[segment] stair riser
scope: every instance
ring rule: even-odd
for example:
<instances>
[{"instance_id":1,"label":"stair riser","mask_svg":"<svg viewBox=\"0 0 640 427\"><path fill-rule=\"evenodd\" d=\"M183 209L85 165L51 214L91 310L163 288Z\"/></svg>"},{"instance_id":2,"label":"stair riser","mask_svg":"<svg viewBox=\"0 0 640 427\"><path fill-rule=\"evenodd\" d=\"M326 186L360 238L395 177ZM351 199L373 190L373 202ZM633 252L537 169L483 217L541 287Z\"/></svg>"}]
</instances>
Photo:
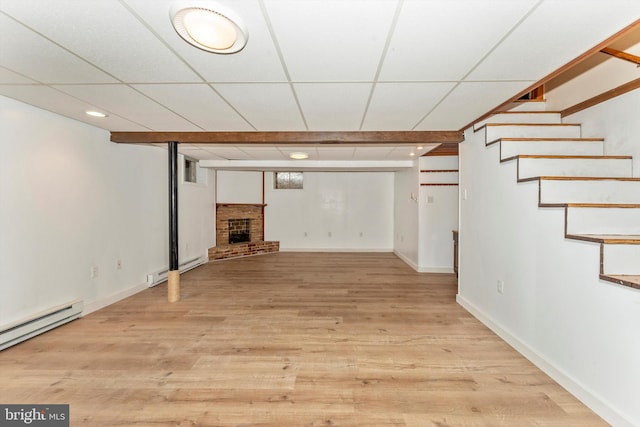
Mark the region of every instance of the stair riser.
<instances>
[{"instance_id":1,"label":"stair riser","mask_svg":"<svg viewBox=\"0 0 640 427\"><path fill-rule=\"evenodd\" d=\"M640 235L640 209L634 208L567 208L567 234L601 234Z\"/></svg>"},{"instance_id":2,"label":"stair riser","mask_svg":"<svg viewBox=\"0 0 640 427\"><path fill-rule=\"evenodd\" d=\"M604 245L603 250L603 270L604 274L625 275L636 275L640 274L640 245Z\"/></svg>"},{"instance_id":3,"label":"stair riser","mask_svg":"<svg viewBox=\"0 0 640 427\"><path fill-rule=\"evenodd\" d=\"M514 102L509 109L509 111L529 112L534 111L545 111L546 107L546 103L538 101L527 101L523 102Z\"/></svg>"},{"instance_id":4,"label":"stair riser","mask_svg":"<svg viewBox=\"0 0 640 427\"><path fill-rule=\"evenodd\" d=\"M579 125L553 126L537 125L528 125L524 126L512 125L493 126L489 125L486 128L486 142L491 142L503 138L581 138L581 130Z\"/></svg>"},{"instance_id":5,"label":"stair riser","mask_svg":"<svg viewBox=\"0 0 640 427\"><path fill-rule=\"evenodd\" d=\"M632 177L632 159L555 159L533 158L520 158L518 161L518 179L520 180L543 176L562 176L585 177Z\"/></svg>"},{"instance_id":6,"label":"stair riser","mask_svg":"<svg viewBox=\"0 0 640 427\"><path fill-rule=\"evenodd\" d=\"M604 155L604 141L598 141L579 142L575 141L555 141L551 142L543 141L502 141L500 148L500 156L501 160L522 154L537 155Z\"/></svg>"},{"instance_id":7,"label":"stair riser","mask_svg":"<svg viewBox=\"0 0 640 427\"><path fill-rule=\"evenodd\" d=\"M512 113L514 112L505 114L503 113L494 115L474 125L474 130L477 130L488 123L498 123L502 124L507 123L527 123L550 124L561 124L561 118L560 113L532 113L524 112Z\"/></svg>"},{"instance_id":8,"label":"stair riser","mask_svg":"<svg viewBox=\"0 0 640 427\"><path fill-rule=\"evenodd\" d=\"M604 203L615 204L640 204L640 181L624 181L608 180L600 181L578 180L540 180L540 205L556 205L570 203L593 203L600 204Z\"/></svg>"}]
</instances>

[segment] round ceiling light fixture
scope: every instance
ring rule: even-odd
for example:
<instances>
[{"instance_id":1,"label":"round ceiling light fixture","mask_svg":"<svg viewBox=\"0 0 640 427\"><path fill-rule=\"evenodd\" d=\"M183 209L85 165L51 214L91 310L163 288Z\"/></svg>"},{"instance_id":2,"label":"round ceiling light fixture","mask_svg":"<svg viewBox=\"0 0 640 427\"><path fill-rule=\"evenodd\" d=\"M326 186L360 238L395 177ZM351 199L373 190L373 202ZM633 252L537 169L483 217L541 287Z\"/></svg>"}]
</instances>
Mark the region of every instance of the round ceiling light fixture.
<instances>
[{"instance_id":1,"label":"round ceiling light fixture","mask_svg":"<svg viewBox=\"0 0 640 427\"><path fill-rule=\"evenodd\" d=\"M296 160L301 160L308 159L309 155L308 153L304 152L293 152L289 154L289 156L290 158Z\"/></svg>"},{"instance_id":2,"label":"round ceiling light fixture","mask_svg":"<svg viewBox=\"0 0 640 427\"><path fill-rule=\"evenodd\" d=\"M191 1L190 3L182 2L176 3L170 12L172 24L177 33L186 41L197 48L210 52L221 54L229 54L238 52L245 47L248 37L248 32L240 20L231 12L216 4Z\"/></svg>"}]
</instances>

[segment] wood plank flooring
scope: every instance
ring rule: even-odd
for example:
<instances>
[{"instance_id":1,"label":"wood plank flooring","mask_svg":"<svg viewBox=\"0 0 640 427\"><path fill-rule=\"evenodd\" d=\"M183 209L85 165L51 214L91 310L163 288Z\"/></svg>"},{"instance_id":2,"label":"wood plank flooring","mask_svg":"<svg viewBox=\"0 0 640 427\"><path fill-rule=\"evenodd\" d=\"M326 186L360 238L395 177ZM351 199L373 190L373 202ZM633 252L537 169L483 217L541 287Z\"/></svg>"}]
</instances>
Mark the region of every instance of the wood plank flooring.
<instances>
[{"instance_id":1,"label":"wood plank flooring","mask_svg":"<svg viewBox=\"0 0 640 427\"><path fill-rule=\"evenodd\" d=\"M0 403L70 403L71 426L479 426L602 426L604 422L455 303L456 285L453 274L418 274L392 254L384 253L280 253L210 263L182 275L182 302L166 303L166 284L153 288L0 353Z\"/></svg>"}]
</instances>

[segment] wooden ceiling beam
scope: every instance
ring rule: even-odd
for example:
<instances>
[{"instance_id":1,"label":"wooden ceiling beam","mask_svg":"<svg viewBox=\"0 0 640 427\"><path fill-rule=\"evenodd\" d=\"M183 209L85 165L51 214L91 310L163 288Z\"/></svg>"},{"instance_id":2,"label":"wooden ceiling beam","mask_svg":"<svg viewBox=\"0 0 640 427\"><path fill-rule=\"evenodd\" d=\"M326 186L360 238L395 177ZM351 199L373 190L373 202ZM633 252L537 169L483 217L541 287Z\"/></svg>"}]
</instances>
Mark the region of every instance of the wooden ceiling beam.
<instances>
[{"instance_id":1,"label":"wooden ceiling beam","mask_svg":"<svg viewBox=\"0 0 640 427\"><path fill-rule=\"evenodd\" d=\"M304 144L308 143L323 144L383 144L450 143L458 143L464 141L463 133L459 131L365 131L331 132L261 132L254 132L111 132L111 141L118 143L138 144L161 143L172 141L193 144Z\"/></svg>"}]
</instances>

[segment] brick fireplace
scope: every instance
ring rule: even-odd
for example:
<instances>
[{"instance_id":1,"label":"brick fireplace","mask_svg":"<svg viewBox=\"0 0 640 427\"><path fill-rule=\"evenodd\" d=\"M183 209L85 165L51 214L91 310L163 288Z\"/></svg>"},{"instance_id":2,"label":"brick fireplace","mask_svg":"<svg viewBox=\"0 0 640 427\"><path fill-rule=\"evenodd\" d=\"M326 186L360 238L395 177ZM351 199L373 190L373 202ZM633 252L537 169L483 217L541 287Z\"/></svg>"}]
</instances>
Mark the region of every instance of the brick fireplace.
<instances>
[{"instance_id":1,"label":"brick fireplace","mask_svg":"<svg viewBox=\"0 0 640 427\"><path fill-rule=\"evenodd\" d=\"M264 204L233 204L218 203L216 207L216 242L217 246L209 249L209 260L214 260L274 252L279 251L279 242L264 242Z\"/></svg>"}]
</instances>

